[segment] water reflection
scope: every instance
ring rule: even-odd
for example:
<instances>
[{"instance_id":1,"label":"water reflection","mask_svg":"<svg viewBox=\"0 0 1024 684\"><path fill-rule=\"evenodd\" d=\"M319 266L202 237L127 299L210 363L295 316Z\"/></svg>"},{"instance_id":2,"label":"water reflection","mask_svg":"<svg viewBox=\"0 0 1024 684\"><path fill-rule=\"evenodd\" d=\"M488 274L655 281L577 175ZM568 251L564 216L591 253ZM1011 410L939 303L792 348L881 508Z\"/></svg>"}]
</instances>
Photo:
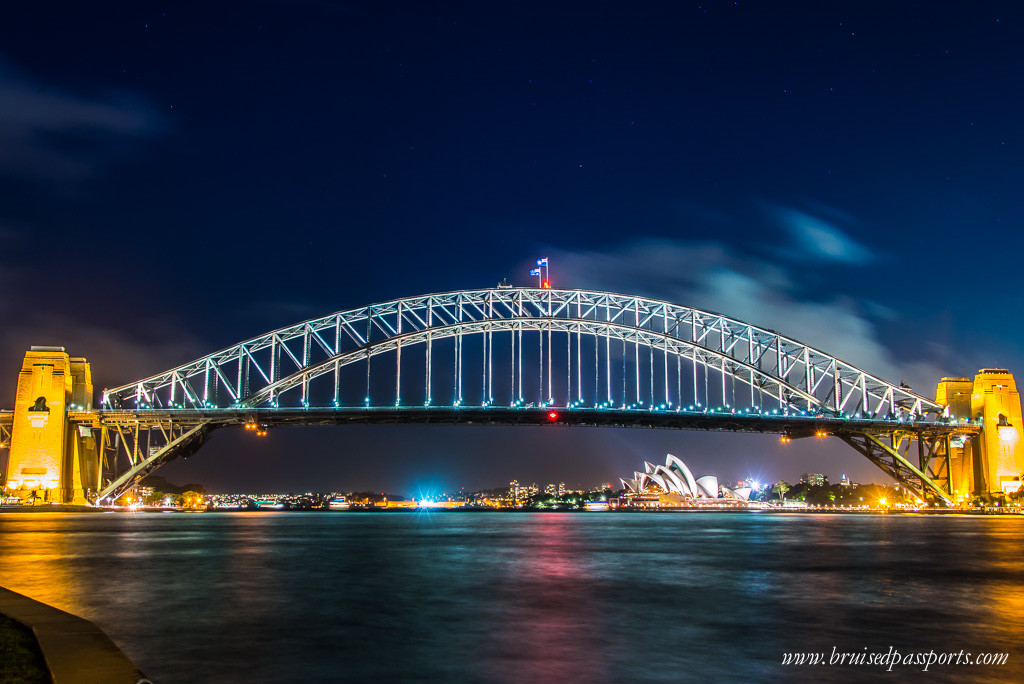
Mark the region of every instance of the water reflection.
<instances>
[{"instance_id":1,"label":"water reflection","mask_svg":"<svg viewBox=\"0 0 1024 684\"><path fill-rule=\"evenodd\" d=\"M1024 583L1020 582L1024 574L1024 558L1022 554L1021 538L1019 526L1002 520L992 525L990 531L978 540L985 565L991 567L992 575L986 583L984 591L991 635L992 650L1013 652L1018 648L1024 633Z\"/></svg>"},{"instance_id":2,"label":"water reflection","mask_svg":"<svg viewBox=\"0 0 1024 684\"><path fill-rule=\"evenodd\" d=\"M76 585L74 566L79 559L75 551L82 536L90 534L90 531L69 527L67 517L59 514L12 514L0 515L3 542L0 557L0 583L7 588L75 614L83 609L80 599L80 587Z\"/></svg>"},{"instance_id":3,"label":"water reflection","mask_svg":"<svg viewBox=\"0 0 1024 684\"><path fill-rule=\"evenodd\" d=\"M1021 678L1024 655L1018 646L1024 625L1024 520L978 517L722 514L361 514L243 513L198 515L0 515L0 584L97 621L157 682L269 682L318 679L345 681L358 679L490 681L615 679L650 681L813 678L851 682L879 672L864 668L784 669L779 664L784 651L944 651L1007 651L1010 665L1001 669L933 667L929 681L1003 681ZM918 669L907 667L892 676L914 676Z\"/></svg>"},{"instance_id":4,"label":"water reflection","mask_svg":"<svg viewBox=\"0 0 1024 684\"><path fill-rule=\"evenodd\" d=\"M600 678L606 667L604 656L609 645L612 615L606 615L600 609L599 584L580 538L587 530L579 518L556 513L537 513L529 516L530 534L523 536L517 560L504 566L502 575L494 579L497 602L504 608L493 634L493 644L487 653L489 674L498 680L555 681L574 681Z\"/></svg>"}]
</instances>

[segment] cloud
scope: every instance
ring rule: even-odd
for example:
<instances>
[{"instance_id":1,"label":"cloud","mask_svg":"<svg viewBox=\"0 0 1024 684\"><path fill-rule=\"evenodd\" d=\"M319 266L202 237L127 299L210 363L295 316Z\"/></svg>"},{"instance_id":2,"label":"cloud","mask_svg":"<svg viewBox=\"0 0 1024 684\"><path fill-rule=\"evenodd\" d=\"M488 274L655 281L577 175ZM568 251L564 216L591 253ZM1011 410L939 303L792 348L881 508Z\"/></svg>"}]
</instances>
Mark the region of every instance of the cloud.
<instances>
[{"instance_id":1,"label":"cloud","mask_svg":"<svg viewBox=\"0 0 1024 684\"><path fill-rule=\"evenodd\" d=\"M46 84L31 78L0 57L0 174L21 177L55 179L77 178L92 175L100 163L110 155L108 144L111 138L134 137L154 134L160 130L161 124L153 109L138 100L122 94L84 96L49 88Z\"/></svg>"},{"instance_id":2,"label":"cloud","mask_svg":"<svg viewBox=\"0 0 1024 684\"><path fill-rule=\"evenodd\" d=\"M869 250L852 239L834 223L801 211L785 208L774 208L771 212L776 220L789 232L796 242L796 248L810 256L850 264L864 264L874 260L875 256Z\"/></svg>"},{"instance_id":3,"label":"cloud","mask_svg":"<svg viewBox=\"0 0 1024 684\"><path fill-rule=\"evenodd\" d=\"M799 273L789 267L738 253L724 244L663 239L637 239L602 251L552 253L552 263L557 263L560 282L571 282L581 287L650 296L723 314L776 331L822 350L891 382L908 381L920 393L928 396L944 370L926 358L900 359L879 339L877 328L869 317L870 307L849 296L838 295L813 300L803 296ZM936 359L941 357L942 349L933 351Z\"/></svg>"}]
</instances>

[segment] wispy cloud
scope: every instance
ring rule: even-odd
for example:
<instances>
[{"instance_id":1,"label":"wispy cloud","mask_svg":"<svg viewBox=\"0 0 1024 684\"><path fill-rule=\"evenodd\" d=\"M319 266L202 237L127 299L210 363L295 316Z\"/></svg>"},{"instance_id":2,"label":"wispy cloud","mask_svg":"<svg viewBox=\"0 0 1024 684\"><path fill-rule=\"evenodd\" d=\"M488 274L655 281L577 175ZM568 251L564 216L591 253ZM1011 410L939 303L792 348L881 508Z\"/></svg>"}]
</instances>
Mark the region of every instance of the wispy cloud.
<instances>
[{"instance_id":1,"label":"wispy cloud","mask_svg":"<svg viewBox=\"0 0 1024 684\"><path fill-rule=\"evenodd\" d=\"M877 329L871 318L873 307L841 294L811 300L804 296L796 268L741 254L724 244L661 239L638 239L601 251L552 253L552 263L557 263L559 279L582 287L648 295L725 314L741 320L775 330L813 346L893 382L908 381L922 394L930 394L935 383L943 373L939 366L925 359L898 359L879 337Z\"/></svg>"},{"instance_id":2,"label":"wispy cloud","mask_svg":"<svg viewBox=\"0 0 1024 684\"><path fill-rule=\"evenodd\" d=\"M865 264L876 258L872 252L849 236L833 221L798 210L786 208L774 208L771 212L780 225L785 228L793 239L795 249L813 257L851 264Z\"/></svg>"},{"instance_id":3,"label":"wispy cloud","mask_svg":"<svg viewBox=\"0 0 1024 684\"><path fill-rule=\"evenodd\" d=\"M158 116L153 109L140 100L121 93L75 94L51 87L19 70L0 56L0 174L19 177L65 179L92 175L110 153L106 144L112 139L148 135L158 132L162 126Z\"/></svg>"}]
</instances>

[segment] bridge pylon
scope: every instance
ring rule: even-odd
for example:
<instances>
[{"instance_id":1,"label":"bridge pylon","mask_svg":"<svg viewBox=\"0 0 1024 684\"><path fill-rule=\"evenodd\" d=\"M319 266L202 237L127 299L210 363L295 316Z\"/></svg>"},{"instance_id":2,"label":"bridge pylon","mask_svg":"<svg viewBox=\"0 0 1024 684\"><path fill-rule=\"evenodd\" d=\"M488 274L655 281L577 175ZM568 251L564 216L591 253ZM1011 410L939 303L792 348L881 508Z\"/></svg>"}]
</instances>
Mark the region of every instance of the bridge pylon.
<instances>
[{"instance_id":1,"label":"bridge pylon","mask_svg":"<svg viewBox=\"0 0 1024 684\"><path fill-rule=\"evenodd\" d=\"M63 347L33 346L26 354L18 378L4 494L21 498L27 503L33 501L52 503L87 504L87 492L98 488L100 473L99 454L90 421L72 420L71 413L83 414L91 411L93 391L90 366L84 358L71 358Z\"/></svg>"},{"instance_id":2,"label":"bridge pylon","mask_svg":"<svg viewBox=\"0 0 1024 684\"><path fill-rule=\"evenodd\" d=\"M980 424L983 428L978 436L951 442L949 452L950 493L961 500L970 496L996 495L1014 491L1021 487L1021 476L1024 471L1024 423L1020 398L1013 375L1006 369L987 368L979 370L974 379L950 377L941 378L937 388L936 401L945 406L949 418Z\"/></svg>"}]
</instances>

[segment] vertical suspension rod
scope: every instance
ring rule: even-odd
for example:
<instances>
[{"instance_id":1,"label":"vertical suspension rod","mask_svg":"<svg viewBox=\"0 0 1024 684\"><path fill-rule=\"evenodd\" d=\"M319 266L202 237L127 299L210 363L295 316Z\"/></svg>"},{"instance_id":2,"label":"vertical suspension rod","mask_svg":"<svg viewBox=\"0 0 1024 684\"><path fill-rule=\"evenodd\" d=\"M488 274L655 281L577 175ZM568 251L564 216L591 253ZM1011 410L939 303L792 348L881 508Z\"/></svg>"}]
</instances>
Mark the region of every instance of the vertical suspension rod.
<instances>
[{"instance_id":1,"label":"vertical suspension rod","mask_svg":"<svg viewBox=\"0 0 1024 684\"><path fill-rule=\"evenodd\" d=\"M511 367L510 384L511 389L510 396L510 405L515 404L517 398L516 375L516 352L517 350L515 324L513 324L513 328L510 332L510 340L511 356L510 369Z\"/></svg>"},{"instance_id":2,"label":"vertical suspension rod","mask_svg":"<svg viewBox=\"0 0 1024 684\"><path fill-rule=\"evenodd\" d=\"M571 402L572 395L571 388L572 363L571 344L572 337L571 332L567 330L566 332L567 346L567 380L566 403L567 408Z\"/></svg>"},{"instance_id":3,"label":"vertical suspension rod","mask_svg":"<svg viewBox=\"0 0 1024 684\"><path fill-rule=\"evenodd\" d=\"M543 326L538 330L539 350L539 358L538 360L539 368L538 406L545 404L544 403L544 376L543 335Z\"/></svg>"},{"instance_id":4,"label":"vertical suspension rod","mask_svg":"<svg viewBox=\"0 0 1024 684\"><path fill-rule=\"evenodd\" d=\"M668 324L667 307L663 307L663 332L665 335L663 342L663 363L665 394L665 403L668 408L671 408L672 402L670 397L669 380L668 355Z\"/></svg>"},{"instance_id":5,"label":"vertical suspension rod","mask_svg":"<svg viewBox=\"0 0 1024 684\"><path fill-rule=\"evenodd\" d=\"M461 326L460 325L457 337L457 351L456 364L457 368L456 377L457 389L456 393L458 402L461 407L463 397L462 366L463 346L464 346ZM458 296L458 321L461 325L463 318L463 306L462 295Z\"/></svg>"},{"instance_id":6,"label":"vertical suspension rod","mask_svg":"<svg viewBox=\"0 0 1024 684\"><path fill-rule=\"evenodd\" d=\"M606 346L606 382L607 398L609 406L613 405L612 389L611 384L611 362L610 345L611 337L610 332L606 332L605 336ZM606 303L606 319L609 324L611 323L610 312L610 304Z\"/></svg>"},{"instance_id":7,"label":"vertical suspension rod","mask_svg":"<svg viewBox=\"0 0 1024 684\"><path fill-rule=\"evenodd\" d=\"M583 397L582 377L581 354L581 323L577 322L577 390L578 400L582 405ZM577 294L577 321L582 320L582 295Z\"/></svg>"},{"instance_id":8,"label":"vertical suspension rod","mask_svg":"<svg viewBox=\"0 0 1024 684\"><path fill-rule=\"evenodd\" d=\"M637 405L641 402L640 397L640 373L639 350L640 343L637 335L634 342L635 376L635 384L636 392L635 397ZM639 300L634 298L635 322L635 328L639 329Z\"/></svg>"},{"instance_id":9,"label":"vertical suspension rod","mask_svg":"<svg viewBox=\"0 0 1024 684\"><path fill-rule=\"evenodd\" d=\"M396 374L395 397L395 404L397 407L400 403L401 379L401 345L402 319L401 308L403 303L399 302L396 308L397 314L397 324L396 322L397 333L399 337L396 343Z\"/></svg>"}]
</instances>

